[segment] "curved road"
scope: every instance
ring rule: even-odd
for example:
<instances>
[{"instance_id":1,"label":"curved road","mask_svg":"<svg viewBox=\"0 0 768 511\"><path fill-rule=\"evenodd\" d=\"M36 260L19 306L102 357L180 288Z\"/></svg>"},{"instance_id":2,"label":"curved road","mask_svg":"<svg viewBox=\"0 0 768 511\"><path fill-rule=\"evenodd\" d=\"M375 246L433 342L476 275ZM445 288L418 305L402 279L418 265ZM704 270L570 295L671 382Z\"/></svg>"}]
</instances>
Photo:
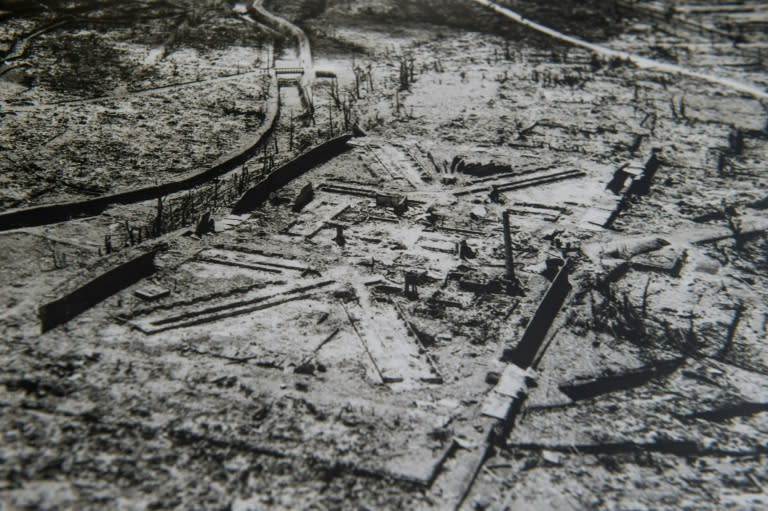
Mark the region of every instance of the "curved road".
<instances>
[{"instance_id":1,"label":"curved road","mask_svg":"<svg viewBox=\"0 0 768 511\"><path fill-rule=\"evenodd\" d=\"M277 16L266 10L262 5L264 0L254 0L248 9L250 14L255 18L274 28L279 31L292 35L298 41L298 56L300 64L304 71L301 81L301 86L309 88L315 80L315 74L312 57L310 42L303 30L284 19Z\"/></svg>"},{"instance_id":2,"label":"curved road","mask_svg":"<svg viewBox=\"0 0 768 511\"><path fill-rule=\"evenodd\" d=\"M514 11L488 0L469 0L486 8L490 9L515 22L561 41L587 49L593 52L607 57L624 59L632 63L639 68L655 70L667 73L680 75L704 81L729 88L754 97L759 100L768 100L768 92L758 86L729 78L696 71L679 65L661 62L655 60L595 44L560 32L526 18Z\"/></svg>"}]
</instances>

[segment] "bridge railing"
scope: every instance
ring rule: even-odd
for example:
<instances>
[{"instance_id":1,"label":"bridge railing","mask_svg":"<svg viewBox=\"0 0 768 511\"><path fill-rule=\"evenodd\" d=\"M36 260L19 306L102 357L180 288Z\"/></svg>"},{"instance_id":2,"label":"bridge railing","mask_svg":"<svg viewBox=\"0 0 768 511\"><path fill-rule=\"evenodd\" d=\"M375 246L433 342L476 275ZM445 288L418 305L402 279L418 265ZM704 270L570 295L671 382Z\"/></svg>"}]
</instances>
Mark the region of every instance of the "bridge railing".
<instances>
[{"instance_id":1,"label":"bridge railing","mask_svg":"<svg viewBox=\"0 0 768 511\"><path fill-rule=\"evenodd\" d=\"M299 67L295 68L281 67L276 67L275 70L276 74L280 75L283 74L301 74L303 75L305 71L304 68Z\"/></svg>"}]
</instances>

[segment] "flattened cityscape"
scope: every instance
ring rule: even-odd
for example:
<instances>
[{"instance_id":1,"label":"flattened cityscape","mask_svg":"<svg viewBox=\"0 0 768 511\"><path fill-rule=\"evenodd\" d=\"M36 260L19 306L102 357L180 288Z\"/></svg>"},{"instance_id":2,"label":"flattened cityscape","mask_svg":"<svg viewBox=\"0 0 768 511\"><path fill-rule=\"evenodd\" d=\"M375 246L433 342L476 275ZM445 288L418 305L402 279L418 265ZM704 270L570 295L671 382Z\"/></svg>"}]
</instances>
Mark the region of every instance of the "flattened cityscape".
<instances>
[{"instance_id":1,"label":"flattened cityscape","mask_svg":"<svg viewBox=\"0 0 768 511\"><path fill-rule=\"evenodd\" d=\"M757 509L767 506L768 396L767 300L768 8L763 2L599 0L542 3L523 0L291 0L240 3L222 0L0 1L0 372L0 509L301 509L513 510L518 509Z\"/></svg>"}]
</instances>

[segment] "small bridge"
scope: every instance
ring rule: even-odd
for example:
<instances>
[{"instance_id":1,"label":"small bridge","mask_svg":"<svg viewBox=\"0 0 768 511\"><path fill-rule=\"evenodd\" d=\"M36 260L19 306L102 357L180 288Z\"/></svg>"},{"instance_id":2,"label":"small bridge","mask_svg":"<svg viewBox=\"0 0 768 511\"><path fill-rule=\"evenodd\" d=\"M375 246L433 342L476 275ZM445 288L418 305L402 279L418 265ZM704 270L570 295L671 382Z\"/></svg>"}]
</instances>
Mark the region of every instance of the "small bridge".
<instances>
[{"instance_id":1,"label":"small bridge","mask_svg":"<svg viewBox=\"0 0 768 511\"><path fill-rule=\"evenodd\" d=\"M304 72L304 68L298 67L293 68L289 67L282 67L280 68L275 68L275 71L277 75L293 74L298 74L303 75L305 71Z\"/></svg>"}]
</instances>

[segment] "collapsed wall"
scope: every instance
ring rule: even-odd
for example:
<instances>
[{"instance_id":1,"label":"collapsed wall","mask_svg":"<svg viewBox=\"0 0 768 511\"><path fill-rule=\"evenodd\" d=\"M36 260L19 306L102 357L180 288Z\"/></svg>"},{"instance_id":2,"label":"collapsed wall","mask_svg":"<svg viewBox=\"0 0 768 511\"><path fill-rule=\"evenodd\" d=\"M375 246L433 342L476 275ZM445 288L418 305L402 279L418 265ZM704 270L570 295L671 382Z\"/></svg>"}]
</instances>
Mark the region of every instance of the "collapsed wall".
<instances>
[{"instance_id":1,"label":"collapsed wall","mask_svg":"<svg viewBox=\"0 0 768 511\"><path fill-rule=\"evenodd\" d=\"M532 365L546 337L547 333L572 287L569 281L570 265L570 260L567 259L555 277L526 328L522 337L515 348L504 351L503 361L511 362L522 368L527 368Z\"/></svg>"},{"instance_id":2,"label":"collapsed wall","mask_svg":"<svg viewBox=\"0 0 768 511\"><path fill-rule=\"evenodd\" d=\"M316 146L281 166L268 175L265 179L246 192L233 207L232 214L245 214L260 206L268 199L269 195L293 180L316 166L325 162L345 151L348 147L347 143L354 135L346 134L327 141Z\"/></svg>"},{"instance_id":3,"label":"collapsed wall","mask_svg":"<svg viewBox=\"0 0 768 511\"><path fill-rule=\"evenodd\" d=\"M41 333L44 333L64 323L125 288L152 274L155 270L154 259L160 248L156 247L150 251L134 257L101 274L57 299L39 307L38 313L41 324Z\"/></svg>"},{"instance_id":4,"label":"collapsed wall","mask_svg":"<svg viewBox=\"0 0 768 511\"><path fill-rule=\"evenodd\" d=\"M656 174L661 165L658 155L660 150L653 147L644 163L633 162L617 170L611 180L605 188L610 191L610 197L618 197L612 210L605 212L607 216L598 215L600 227L611 228L616 220L627 208L631 199L638 196L645 196L650 193L650 189Z\"/></svg>"}]
</instances>

